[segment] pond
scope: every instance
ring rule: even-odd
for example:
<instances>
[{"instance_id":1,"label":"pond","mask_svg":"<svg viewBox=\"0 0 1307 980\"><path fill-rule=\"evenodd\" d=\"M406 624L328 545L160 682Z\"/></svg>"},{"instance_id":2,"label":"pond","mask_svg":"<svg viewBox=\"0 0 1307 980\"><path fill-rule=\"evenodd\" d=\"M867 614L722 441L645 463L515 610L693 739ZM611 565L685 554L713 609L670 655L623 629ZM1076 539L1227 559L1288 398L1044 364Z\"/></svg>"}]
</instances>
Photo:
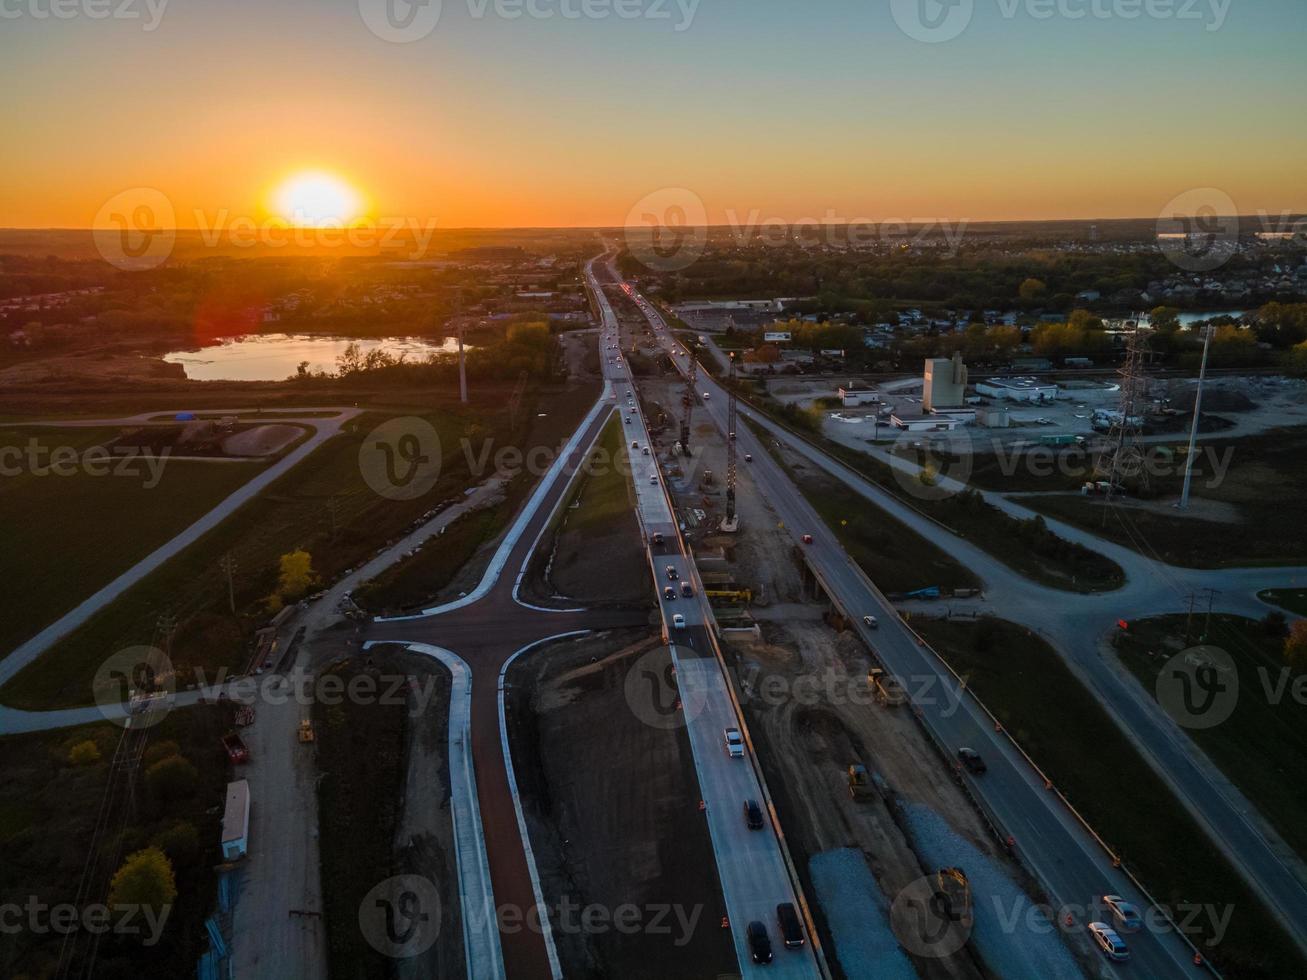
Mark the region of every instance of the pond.
<instances>
[{"instance_id":1,"label":"pond","mask_svg":"<svg viewBox=\"0 0 1307 980\"><path fill-rule=\"evenodd\" d=\"M351 343L357 343L363 354L379 348L397 357L403 354L411 361L423 361L429 354L457 352L457 340L451 336L439 342L416 337L359 338L313 335L263 334L224 338L215 345L193 350L171 352L164 356L165 361L182 365L189 380L281 381L295 375L300 363L308 361L310 371L333 373L337 370L337 359Z\"/></svg>"}]
</instances>

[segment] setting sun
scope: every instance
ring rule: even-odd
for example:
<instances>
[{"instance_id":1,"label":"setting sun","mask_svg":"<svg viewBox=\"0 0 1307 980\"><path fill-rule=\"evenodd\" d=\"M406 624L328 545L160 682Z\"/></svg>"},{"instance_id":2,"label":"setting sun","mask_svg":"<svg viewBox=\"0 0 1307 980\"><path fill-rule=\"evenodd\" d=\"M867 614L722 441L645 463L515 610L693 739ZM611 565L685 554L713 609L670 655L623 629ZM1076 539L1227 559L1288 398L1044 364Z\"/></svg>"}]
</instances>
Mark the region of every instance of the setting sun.
<instances>
[{"instance_id":1,"label":"setting sun","mask_svg":"<svg viewBox=\"0 0 1307 980\"><path fill-rule=\"evenodd\" d=\"M274 208L279 215L297 227L314 227L346 223L360 216L363 208L359 194L344 181L330 174L319 172L307 172L294 175L281 184L274 194Z\"/></svg>"}]
</instances>

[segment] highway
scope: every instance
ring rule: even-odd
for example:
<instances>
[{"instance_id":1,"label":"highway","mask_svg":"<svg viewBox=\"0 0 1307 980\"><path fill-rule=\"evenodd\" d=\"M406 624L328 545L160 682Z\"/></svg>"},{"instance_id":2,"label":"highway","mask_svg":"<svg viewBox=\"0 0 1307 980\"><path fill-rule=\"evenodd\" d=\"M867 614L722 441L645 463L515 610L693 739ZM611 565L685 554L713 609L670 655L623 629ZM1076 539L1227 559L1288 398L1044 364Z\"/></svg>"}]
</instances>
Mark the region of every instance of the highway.
<instances>
[{"instance_id":1,"label":"highway","mask_svg":"<svg viewBox=\"0 0 1307 980\"><path fill-rule=\"evenodd\" d=\"M952 698L920 698L916 704L927 727L948 752L967 745L979 751L989 766L984 776L963 778L1003 833L1012 836L1014 852L1044 886L1055 905L1086 905L1106 894L1120 894L1145 909L1150 903L1112 863L1106 853L1055 794L1049 791L1028 762L971 697L965 697L959 710ZM749 428L741 425L736 433L739 454L751 453L750 476L779 516L834 601L848 614L862 638L889 670L903 677L909 691L922 691L924 682L956 689L958 683L945 665L904 625L891 604L845 553L834 535ZM1104 973L1111 976L1184 977L1210 976L1205 969L1193 963L1191 950L1176 936L1160 930L1135 932L1128 937L1133 962L1125 967L1103 962ZM726 433L727 393L703 371L699 390L712 394L696 408ZM650 321L662 346L671 353L681 348L656 310L632 290L631 294ZM882 625L874 631L860 623L864 614L876 615ZM673 354L672 361L684 373L688 358ZM801 543L804 533L813 536L811 545ZM977 895L978 908L986 897Z\"/></svg>"},{"instance_id":2,"label":"highway","mask_svg":"<svg viewBox=\"0 0 1307 980\"><path fill-rule=\"evenodd\" d=\"M692 560L685 550L652 448L647 457L648 433L637 398L627 399L631 377L620 347L618 322L590 261L585 272L601 314L600 351L604 375L613 385L623 415L627 449L637 495L637 510L649 551L656 589L674 586L676 599L659 599L663 621L677 675L677 683L737 956L743 977L820 977L812 942L795 951L783 947L776 923L776 905L787 902L799 905L784 859L774 819L763 831L749 831L743 819L744 800L765 800L751 759L728 757L723 740L726 727L741 727L708 631L710 618ZM767 925L775 959L768 966L753 963L744 930L754 919ZM680 596L680 583L690 582L694 597ZM676 614L684 616L684 628L672 623ZM676 580L668 579L666 567L675 568ZM663 535L662 545L652 543L655 532Z\"/></svg>"}]
</instances>

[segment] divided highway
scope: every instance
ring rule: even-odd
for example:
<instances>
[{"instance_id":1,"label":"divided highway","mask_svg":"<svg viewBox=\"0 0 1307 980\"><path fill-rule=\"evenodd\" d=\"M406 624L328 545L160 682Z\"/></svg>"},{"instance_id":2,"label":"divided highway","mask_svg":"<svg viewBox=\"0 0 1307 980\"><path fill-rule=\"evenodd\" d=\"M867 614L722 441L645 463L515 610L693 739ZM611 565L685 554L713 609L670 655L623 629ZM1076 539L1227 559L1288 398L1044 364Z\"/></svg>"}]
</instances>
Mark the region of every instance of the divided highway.
<instances>
[{"instance_id":1,"label":"divided highway","mask_svg":"<svg viewBox=\"0 0 1307 980\"><path fill-rule=\"evenodd\" d=\"M1058 797L1047 789L1032 767L995 726L973 698L939 697L916 698L924 723L950 753L965 745L982 753L989 771L980 777L964 777L1002 831L1013 838L1013 850L1047 890L1053 903L1085 906L1108 894L1122 895L1145 909L1148 904ZM802 549L833 600L846 612L863 639L889 670L902 676L909 691L957 689L958 683L948 669L899 618L892 605L844 552L836 537L749 428L741 425L736 433L739 454L752 453L749 475ZM1133 962L1126 967L1103 961L1105 973L1112 976L1203 977L1211 975L1193 962L1192 950L1177 936L1163 931L1142 931L1128 936ZM674 352L682 349L655 308L630 290L676 367L684 373L689 359ZM700 390L712 395L698 407L726 434L727 393L702 370ZM860 621L865 614L876 615L881 625L874 632ZM802 544L803 534L812 535L812 544ZM978 913L987 898L977 895ZM1025 916L1017 928L1029 928ZM1155 819L1160 815L1140 815L1140 819Z\"/></svg>"},{"instance_id":2,"label":"divided highway","mask_svg":"<svg viewBox=\"0 0 1307 980\"><path fill-rule=\"evenodd\" d=\"M784 948L776 923L776 905L788 902L799 906L773 823L760 831L748 831L743 818L743 801L765 799L750 759L727 756L723 731L739 725L726 681L713 650L701 586L681 538L669 498L666 494L620 344L617 318L594 273L592 259L585 272L601 314L599 347L604 375L612 384L622 417L637 498L637 509L660 599L659 604L677 675L677 682L741 974L745 977L820 977L811 939L799 950ZM761 921L768 929L774 956L772 964L759 965L752 962L745 929L751 921ZM694 594L688 597L681 595L681 583L688 583ZM666 587L673 587L675 599L660 598ZM667 567L674 568L676 579L668 578ZM662 534L662 544L654 544L654 534ZM684 624L673 622L679 614Z\"/></svg>"}]
</instances>

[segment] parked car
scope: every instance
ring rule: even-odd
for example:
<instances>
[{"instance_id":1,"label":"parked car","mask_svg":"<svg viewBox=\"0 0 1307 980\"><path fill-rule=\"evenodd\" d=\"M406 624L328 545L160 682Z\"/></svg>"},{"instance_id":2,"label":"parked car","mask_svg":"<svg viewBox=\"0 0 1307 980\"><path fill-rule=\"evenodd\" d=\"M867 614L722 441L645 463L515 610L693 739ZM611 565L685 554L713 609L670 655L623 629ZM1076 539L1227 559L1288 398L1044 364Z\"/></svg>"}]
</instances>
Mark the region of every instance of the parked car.
<instances>
[{"instance_id":1,"label":"parked car","mask_svg":"<svg viewBox=\"0 0 1307 980\"><path fill-rule=\"evenodd\" d=\"M763 964L770 963L773 958L770 940L765 925L760 921L755 920L748 924L746 932L752 960L756 963Z\"/></svg>"},{"instance_id":2,"label":"parked car","mask_svg":"<svg viewBox=\"0 0 1307 980\"><path fill-rule=\"evenodd\" d=\"M748 828L752 830L759 830L763 828L764 824L762 812L761 808L755 800L745 800L743 807L744 818Z\"/></svg>"},{"instance_id":3,"label":"parked car","mask_svg":"<svg viewBox=\"0 0 1307 980\"><path fill-rule=\"evenodd\" d=\"M1119 928L1125 931L1136 931L1142 926L1142 918L1138 909L1134 904L1117 895L1104 895L1103 901L1115 918Z\"/></svg>"},{"instance_id":4,"label":"parked car","mask_svg":"<svg viewBox=\"0 0 1307 980\"><path fill-rule=\"evenodd\" d=\"M805 938L801 921L793 904L789 903L777 904L776 911L778 928L785 948L794 949L801 948L805 943Z\"/></svg>"},{"instance_id":5,"label":"parked car","mask_svg":"<svg viewBox=\"0 0 1307 980\"><path fill-rule=\"evenodd\" d=\"M974 750L968 747L963 747L958 749L957 756L967 770L974 774L982 774L987 771L987 767L981 756Z\"/></svg>"},{"instance_id":6,"label":"parked car","mask_svg":"<svg viewBox=\"0 0 1307 980\"><path fill-rule=\"evenodd\" d=\"M735 758L744 758L744 744L742 736L740 732L737 728L732 727L724 729L724 740L728 756Z\"/></svg>"},{"instance_id":7,"label":"parked car","mask_svg":"<svg viewBox=\"0 0 1307 980\"><path fill-rule=\"evenodd\" d=\"M1130 956L1128 947L1114 929L1102 922L1090 922L1087 927L1093 941L1108 959L1119 962L1128 960Z\"/></svg>"}]
</instances>

